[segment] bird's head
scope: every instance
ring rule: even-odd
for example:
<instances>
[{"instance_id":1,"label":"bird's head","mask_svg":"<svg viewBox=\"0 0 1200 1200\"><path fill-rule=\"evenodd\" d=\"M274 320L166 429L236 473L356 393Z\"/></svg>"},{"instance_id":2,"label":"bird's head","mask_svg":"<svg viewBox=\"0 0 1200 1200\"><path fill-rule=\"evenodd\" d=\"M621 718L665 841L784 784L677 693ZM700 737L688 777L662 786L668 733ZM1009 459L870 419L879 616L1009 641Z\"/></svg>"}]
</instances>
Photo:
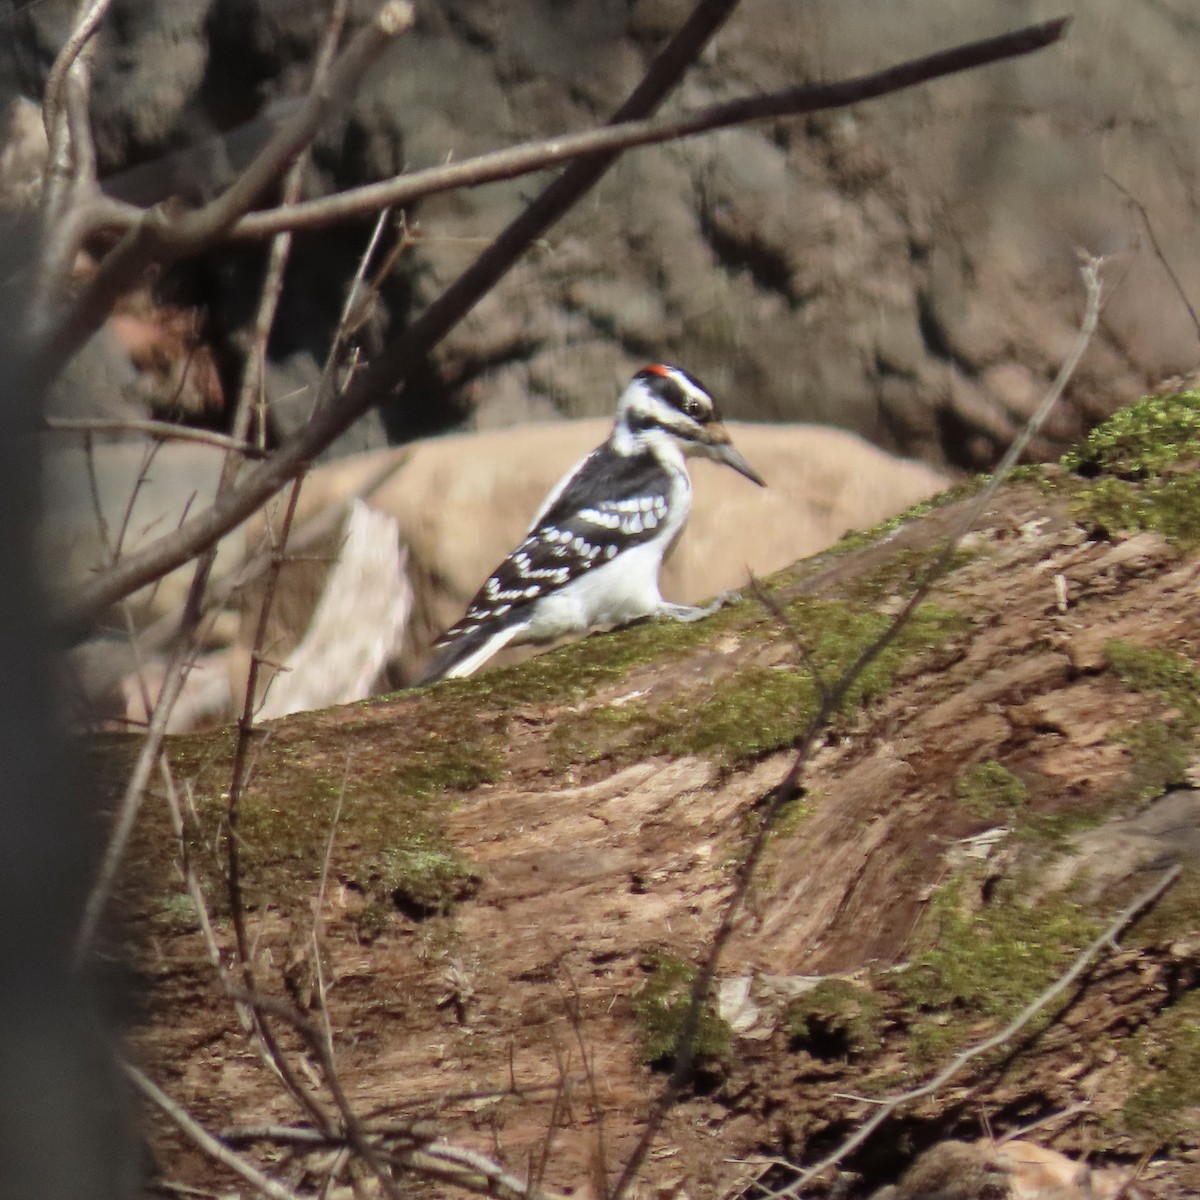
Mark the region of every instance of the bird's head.
<instances>
[{"instance_id":1,"label":"bird's head","mask_svg":"<svg viewBox=\"0 0 1200 1200\"><path fill-rule=\"evenodd\" d=\"M678 367L662 364L644 367L635 375L620 398L614 435L616 439L628 438L631 446L665 441L677 447L684 455L706 457L729 466L760 486L767 485L733 446L716 404L708 390L693 376Z\"/></svg>"}]
</instances>

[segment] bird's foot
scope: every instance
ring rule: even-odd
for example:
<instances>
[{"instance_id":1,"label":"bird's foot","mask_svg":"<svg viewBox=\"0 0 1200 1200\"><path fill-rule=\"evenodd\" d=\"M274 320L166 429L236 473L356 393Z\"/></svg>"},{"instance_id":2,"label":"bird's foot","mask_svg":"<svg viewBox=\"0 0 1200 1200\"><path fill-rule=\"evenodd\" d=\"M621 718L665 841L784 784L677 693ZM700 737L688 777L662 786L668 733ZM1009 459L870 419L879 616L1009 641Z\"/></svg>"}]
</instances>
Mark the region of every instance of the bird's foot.
<instances>
[{"instance_id":1,"label":"bird's foot","mask_svg":"<svg viewBox=\"0 0 1200 1200\"><path fill-rule=\"evenodd\" d=\"M739 602L741 598L738 592L728 591L720 594L706 605L693 606L665 603L655 615L661 618L687 623L698 621L714 614L726 605Z\"/></svg>"}]
</instances>

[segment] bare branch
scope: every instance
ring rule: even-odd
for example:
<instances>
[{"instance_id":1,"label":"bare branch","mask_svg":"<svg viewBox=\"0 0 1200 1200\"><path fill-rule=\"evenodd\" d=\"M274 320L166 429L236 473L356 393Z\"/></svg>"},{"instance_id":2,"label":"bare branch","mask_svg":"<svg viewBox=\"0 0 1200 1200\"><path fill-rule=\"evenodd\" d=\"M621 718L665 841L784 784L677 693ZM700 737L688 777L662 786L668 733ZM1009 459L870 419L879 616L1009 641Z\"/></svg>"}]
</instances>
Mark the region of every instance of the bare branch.
<instances>
[{"instance_id":1,"label":"bare branch","mask_svg":"<svg viewBox=\"0 0 1200 1200\"><path fill-rule=\"evenodd\" d=\"M72 964L77 969L81 967L91 948L105 908L111 896L121 862L144 798L150 775L159 759L171 712L180 694L195 647L194 637L202 615L190 596L180 623L185 634L167 665L164 681L134 767L117 810L117 815L109 835L97 877L87 897L72 955Z\"/></svg>"},{"instance_id":2,"label":"bare branch","mask_svg":"<svg viewBox=\"0 0 1200 1200\"><path fill-rule=\"evenodd\" d=\"M559 1194L536 1189L524 1183L484 1156L473 1151L437 1141L405 1156L405 1164L415 1172L427 1177L437 1179L497 1200L566 1200Z\"/></svg>"},{"instance_id":3,"label":"bare branch","mask_svg":"<svg viewBox=\"0 0 1200 1200\"><path fill-rule=\"evenodd\" d=\"M230 1150L204 1129L179 1105L168 1096L137 1068L127 1063L122 1065L124 1072L139 1092L165 1114L176 1126L185 1135L211 1158L229 1169L272 1200L301 1200L296 1194Z\"/></svg>"},{"instance_id":4,"label":"bare branch","mask_svg":"<svg viewBox=\"0 0 1200 1200\"><path fill-rule=\"evenodd\" d=\"M1136 918L1155 904L1182 873L1182 866L1176 865L1161 875L1153 885L1119 913L1105 929L1078 956L1070 968L1057 978L1002 1029L983 1041L963 1051L925 1084L886 1100L868 1120L820 1162L807 1169L785 1188L770 1194L776 1198L798 1197L801 1189L816 1176L839 1162L864 1141L902 1106L937 1092L975 1059L1007 1044L1040 1012L1065 993L1094 963L1113 947L1116 939Z\"/></svg>"},{"instance_id":5,"label":"bare branch","mask_svg":"<svg viewBox=\"0 0 1200 1200\"><path fill-rule=\"evenodd\" d=\"M53 143L64 101L63 97L68 74L82 52L96 32L109 7L111 0L83 0L72 31L51 67L44 92L43 119L48 139Z\"/></svg>"},{"instance_id":6,"label":"bare branch","mask_svg":"<svg viewBox=\"0 0 1200 1200\"><path fill-rule=\"evenodd\" d=\"M43 99L43 119L48 142L48 156L41 194L38 269L24 321L27 333L36 340L50 329L77 254L86 234L89 202L97 195L95 161L89 114L91 40L108 7L109 0L82 0L72 32L52 67Z\"/></svg>"},{"instance_id":7,"label":"bare branch","mask_svg":"<svg viewBox=\"0 0 1200 1200\"><path fill-rule=\"evenodd\" d=\"M240 392L231 427L233 438L247 440L252 414L257 408L260 412L257 435L260 443L265 444L267 422L265 410L260 404L264 379L267 346L276 315L292 243L291 231L280 231L271 243L249 350L246 356ZM348 0L335 0L313 69L311 93L318 93L325 87L337 44L345 23ZM282 187L281 208L294 207L301 194L304 176L311 154L311 146L306 144L287 170Z\"/></svg>"},{"instance_id":8,"label":"bare branch","mask_svg":"<svg viewBox=\"0 0 1200 1200\"><path fill-rule=\"evenodd\" d=\"M913 87L925 82L1045 48L1063 37L1070 18L1061 18L936 53L877 72L829 84L797 87L736 100L654 120L628 121L578 133L562 135L410 173L284 209L248 214L229 230L229 237L241 240L260 239L285 229L313 229L374 213L384 206L399 206L449 191L472 188L559 166L573 159L662 143L751 122L840 108Z\"/></svg>"},{"instance_id":9,"label":"bare branch","mask_svg":"<svg viewBox=\"0 0 1200 1200\"><path fill-rule=\"evenodd\" d=\"M244 520L373 405L387 401L426 356L498 281L539 237L596 183L620 152L611 148L570 164L496 239L365 371L354 379L340 403L323 407L310 422L238 486L176 533L157 540L110 571L77 589L61 608L60 619L70 627L85 624L118 599L181 564ZM653 111L719 25L725 20L737 0L701 0L690 19L654 63L646 78L613 117L613 126ZM1027 52L1063 35L1066 19L1021 31L1025 40L1009 53ZM886 73L892 90L915 83L912 64L903 64ZM976 44L939 55L946 70L947 56L961 55L953 69L966 69L981 52ZM877 78L873 95L885 94ZM920 78L928 78L928 64L922 68Z\"/></svg>"},{"instance_id":10,"label":"bare branch","mask_svg":"<svg viewBox=\"0 0 1200 1200\"><path fill-rule=\"evenodd\" d=\"M263 458L268 453L264 449L221 433L162 421L107 418L67 418L45 417L42 422L46 431L58 433L131 433L163 441L176 440L208 445L237 452L247 458Z\"/></svg>"},{"instance_id":11,"label":"bare branch","mask_svg":"<svg viewBox=\"0 0 1200 1200\"><path fill-rule=\"evenodd\" d=\"M95 277L34 355L34 379L47 380L62 361L71 357L106 318L116 300L135 283L151 262L168 262L208 247L221 237L279 177L296 156L311 142L321 124L355 94L364 74L396 37L410 28L415 17L409 0L388 0L332 65L322 86L313 89L248 166L220 196L196 211L181 213L168 204L147 210L102 262Z\"/></svg>"},{"instance_id":12,"label":"bare branch","mask_svg":"<svg viewBox=\"0 0 1200 1200\"><path fill-rule=\"evenodd\" d=\"M1189 298L1183 285L1161 247L1149 215L1144 205L1134 194L1112 175L1106 172L1104 178L1117 189L1131 206L1137 210L1145 229L1155 255L1159 262L1166 272L1174 288L1186 310L1200 341L1200 317Z\"/></svg>"}]
</instances>

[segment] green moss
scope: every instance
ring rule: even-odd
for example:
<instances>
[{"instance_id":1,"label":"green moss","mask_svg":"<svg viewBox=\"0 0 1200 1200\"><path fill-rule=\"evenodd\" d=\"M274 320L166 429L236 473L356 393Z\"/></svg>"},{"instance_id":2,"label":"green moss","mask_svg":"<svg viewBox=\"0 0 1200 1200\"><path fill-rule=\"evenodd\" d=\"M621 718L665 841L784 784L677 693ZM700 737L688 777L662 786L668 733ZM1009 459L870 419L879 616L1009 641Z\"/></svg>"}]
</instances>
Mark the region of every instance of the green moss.
<instances>
[{"instance_id":1,"label":"green moss","mask_svg":"<svg viewBox=\"0 0 1200 1200\"><path fill-rule=\"evenodd\" d=\"M1195 468L1200 455L1200 393L1192 391L1172 395L1149 397L1116 413L1062 459L1063 467L1094 482L1072 489L1071 507L1079 518L1113 531L1155 530L1180 547L1188 548L1200 542L1200 477Z\"/></svg>"},{"instance_id":2,"label":"green moss","mask_svg":"<svg viewBox=\"0 0 1200 1200\"><path fill-rule=\"evenodd\" d=\"M1181 939L1185 941L1194 939L1200 931L1200 867L1192 865L1186 868L1164 896L1127 931L1121 940L1124 946L1159 946Z\"/></svg>"},{"instance_id":3,"label":"green moss","mask_svg":"<svg viewBox=\"0 0 1200 1200\"><path fill-rule=\"evenodd\" d=\"M775 840L791 837L798 833L811 814L816 810L820 797L809 790L805 789L783 804L776 817L771 835Z\"/></svg>"},{"instance_id":4,"label":"green moss","mask_svg":"<svg viewBox=\"0 0 1200 1200\"><path fill-rule=\"evenodd\" d=\"M915 940L920 948L908 968L896 976L898 990L910 1008L910 1030L914 1056L930 1061L959 1045L980 1019L991 1018L997 1023L1010 1019L1052 981L1099 929L1098 917L1062 895L1045 896L1034 905L1021 902L1015 880L1002 880L985 905L972 909L966 902L968 875L941 886L933 895Z\"/></svg>"},{"instance_id":5,"label":"green moss","mask_svg":"<svg viewBox=\"0 0 1200 1200\"><path fill-rule=\"evenodd\" d=\"M1147 719L1117 733L1115 739L1128 746L1131 753L1130 771L1116 799L1143 802L1161 794L1167 787L1180 781L1195 750L1200 723L1200 669L1186 656L1174 650L1141 647L1126 641L1113 639L1104 644L1106 660L1116 676L1130 689L1157 697L1168 709L1163 719Z\"/></svg>"},{"instance_id":6,"label":"green moss","mask_svg":"<svg viewBox=\"0 0 1200 1200\"><path fill-rule=\"evenodd\" d=\"M579 713L563 713L548 733L547 744L551 768L560 773L572 766L587 765L618 755L636 741L638 728L646 719L646 706L638 704L604 705L591 705Z\"/></svg>"},{"instance_id":7,"label":"green moss","mask_svg":"<svg viewBox=\"0 0 1200 1200\"><path fill-rule=\"evenodd\" d=\"M656 755L701 755L729 768L793 743L817 709L821 693L810 669L814 666L831 685L891 619L861 604L803 599L784 609L804 639L807 651L804 666L746 666L722 673L720 665L706 687L676 696L656 707L644 702L583 705L558 716L546 742L550 766L558 773L572 766ZM490 673L493 680L511 680L510 692L527 695L524 673L532 673L535 689L571 686L584 690L623 676L628 667L658 653L650 648L666 631L639 627L586 641L515 668ZM927 605L865 672L843 701L842 710L855 708L888 691L899 669L912 657L966 626L962 617ZM747 602L734 613L717 615L726 630L755 628L755 639L778 642L789 636L762 606ZM672 627L672 650L680 651L713 633L697 629L702 623ZM584 655L583 669L571 673L569 685L552 673L562 664L571 665L578 654ZM604 654L597 660L589 642L603 643ZM764 585L779 590L779 579ZM630 644L617 652L614 648L627 640Z\"/></svg>"},{"instance_id":8,"label":"green moss","mask_svg":"<svg viewBox=\"0 0 1200 1200\"><path fill-rule=\"evenodd\" d=\"M1179 709L1184 719L1191 723L1200 722L1200 670L1187 656L1172 650L1140 647L1127 641L1112 639L1105 643L1104 651L1107 663L1124 684L1134 690L1159 696L1170 705Z\"/></svg>"},{"instance_id":9,"label":"green moss","mask_svg":"<svg viewBox=\"0 0 1200 1200\"><path fill-rule=\"evenodd\" d=\"M667 710L648 714L645 718L650 727L647 748L651 753L704 755L731 766L793 744L818 709L822 694L812 670L831 686L888 624L889 618L873 611L842 603L804 599L788 607L788 616L805 640L807 651L805 668L747 666L715 682L707 694L678 697ZM926 605L861 675L842 702L840 711L857 707L887 692L899 670L914 654L940 642L963 625L960 617Z\"/></svg>"},{"instance_id":10,"label":"green moss","mask_svg":"<svg viewBox=\"0 0 1200 1200\"><path fill-rule=\"evenodd\" d=\"M466 861L453 850L431 837L413 839L408 845L384 850L375 857L375 866L382 885L402 911L417 918L448 913L455 903L472 895L478 886L479 878Z\"/></svg>"},{"instance_id":11,"label":"green moss","mask_svg":"<svg viewBox=\"0 0 1200 1200\"><path fill-rule=\"evenodd\" d=\"M928 547L897 550L884 561L848 584L845 594L849 599L864 602L875 602L898 594L907 595L923 580L926 573L942 554L943 545L937 544ZM945 575L951 574L979 557L979 550L958 548L950 557L945 569Z\"/></svg>"},{"instance_id":12,"label":"green moss","mask_svg":"<svg viewBox=\"0 0 1200 1200\"><path fill-rule=\"evenodd\" d=\"M962 808L975 816L987 819L1008 819L1024 807L1028 794L1026 784L996 760L987 760L969 767L955 781L955 796Z\"/></svg>"},{"instance_id":13,"label":"green moss","mask_svg":"<svg viewBox=\"0 0 1200 1200\"><path fill-rule=\"evenodd\" d=\"M583 698L604 684L620 680L633 667L649 663L660 663L676 658L719 633L750 622L756 614L750 604L745 600L727 605L706 619L693 622L650 620L605 633L596 633L582 640L518 664L489 671L463 680L448 680L434 685L434 694L477 709L493 701L507 709L520 705L543 705L549 702Z\"/></svg>"},{"instance_id":14,"label":"green moss","mask_svg":"<svg viewBox=\"0 0 1200 1200\"><path fill-rule=\"evenodd\" d=\"M1062 464L1070 470L1085 474L1105 474L1125 478L1143 478L1151 474L1160 474L1187 460L1200 454L1200 392L1186 392L1148 397L1120 410L1090 433L1078 447L1063 457Z\"/></svg>"},{"instance_id":15,"label":"green moss","mask_svg":"<svg viewBox=\"0 0 1200 1200\"><path fill-rule=\"evenodd\" d=\"M185 891L180 891L163 899L159 915L160 929L165 933L190 933L199 929L200 924L195 905L190 894Z\"/></svg>"},{"instance_id":16,"label":"green moss","mask_svg":"<svg viewBox=\"0 0 1200 1200\"><path fill-rule=\"evenodd\" d=\"M1122 1107L1116 1122L1123 1132L1148 1138L1156 1147L1172 1145L1182 1139L1193 1140L1200 1116L1200 994L1194 991L1133 1037L1129 1056L1138 1073L1139 1086Z\"/></svg>"},{"instance_id":17,"label":"green moss","mask_svg":"<svg viewBox=\"0 0 1200 1200\"><path fill-rule=\"evenodd\" d=\"M674 1059L690 1002L697 971L691 964L670 955L655 953L646 957L642 965L650 973L633 1003L633 1010L643 1041L643 1061L656 1066L669 1065ZM730 1045L731 1031L709 1002L701 1010L696 1032L694 1050L697 1059L714 1058L724 1054Z\"/></svg>"},{"instance_id":18,"label":"green moss","mask_svg":"<svg viewBox=\"0 0 1200 1200\"><path fill-rule=\"evenodd\" d=\"M458 713L451 708L422 714L419 722L375 715L331 725L324 714L304 714L255 734L250 753L251 770L239 805L237 831L244 899L248 909L266 905L286 910L304 907L313 897L333 830L332 867L345 881L364 890L368 906L381 902L393 913L398 905L414 917L445 911L469 886L470 872L442 835L445 816L457 793L497 777L501 769L500 722L483 723L477 715ZM225 868L229 788L235 739L231 731L169 739L168 750L177 780L193 794L199 825L192 840L192 858L203 875L216 881L210 892L217 913L225 911L228 897L220 878ZM147 861L144 876L150 879L162 868Z\"/></svg>"},{"instance_id":19,"label":"green moss","mask_svg":"<svg viewBox=\"0 0 1200 1200\"><path fill-rule=\"evenodd\" d=\"M1158 797L1171 786L1180 782L1192 756L1195 740L1192 731L1182 729L1178 723L1147 720L1116 732L1115 740L1126 745L1132 754L1128 775L1114 797L1117 801L1143 803Z\"/></svg>"},{"instance_id":20,"label":"green moss","mask_svg":"<svg viewBox=\"0 0 1200 1200\"><path fill-rule=\"evenodd\" d=\"M785 1014L785 1024L797 1048L803 1048L822 1060L856 1058L879 1049L882 1044L882 1011L880 1003L870 990L847 980L831 979L824 980L789 1004Z\"/></svg>"}]
</instances>

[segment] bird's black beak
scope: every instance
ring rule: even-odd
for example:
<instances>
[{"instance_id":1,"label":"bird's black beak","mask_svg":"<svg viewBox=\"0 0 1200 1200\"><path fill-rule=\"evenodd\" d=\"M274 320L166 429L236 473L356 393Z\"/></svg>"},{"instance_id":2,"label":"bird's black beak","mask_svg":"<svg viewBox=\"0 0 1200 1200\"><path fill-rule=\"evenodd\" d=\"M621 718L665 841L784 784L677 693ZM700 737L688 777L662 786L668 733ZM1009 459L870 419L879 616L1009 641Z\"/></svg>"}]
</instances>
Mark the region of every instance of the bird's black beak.
<instances>
[{"instance_id":1,"label":"bird's black beak","mask_svg":"<svg viewBox=\"0 0 1200 1200\"><path fill-rule=\"evenodd\" d=\"M732 443L725 429L719 425L709 426L708 454L711 458L732 468L740 474L761 487L767 487L766 482L750 465Z\"/></svg>"}]
</instances>

